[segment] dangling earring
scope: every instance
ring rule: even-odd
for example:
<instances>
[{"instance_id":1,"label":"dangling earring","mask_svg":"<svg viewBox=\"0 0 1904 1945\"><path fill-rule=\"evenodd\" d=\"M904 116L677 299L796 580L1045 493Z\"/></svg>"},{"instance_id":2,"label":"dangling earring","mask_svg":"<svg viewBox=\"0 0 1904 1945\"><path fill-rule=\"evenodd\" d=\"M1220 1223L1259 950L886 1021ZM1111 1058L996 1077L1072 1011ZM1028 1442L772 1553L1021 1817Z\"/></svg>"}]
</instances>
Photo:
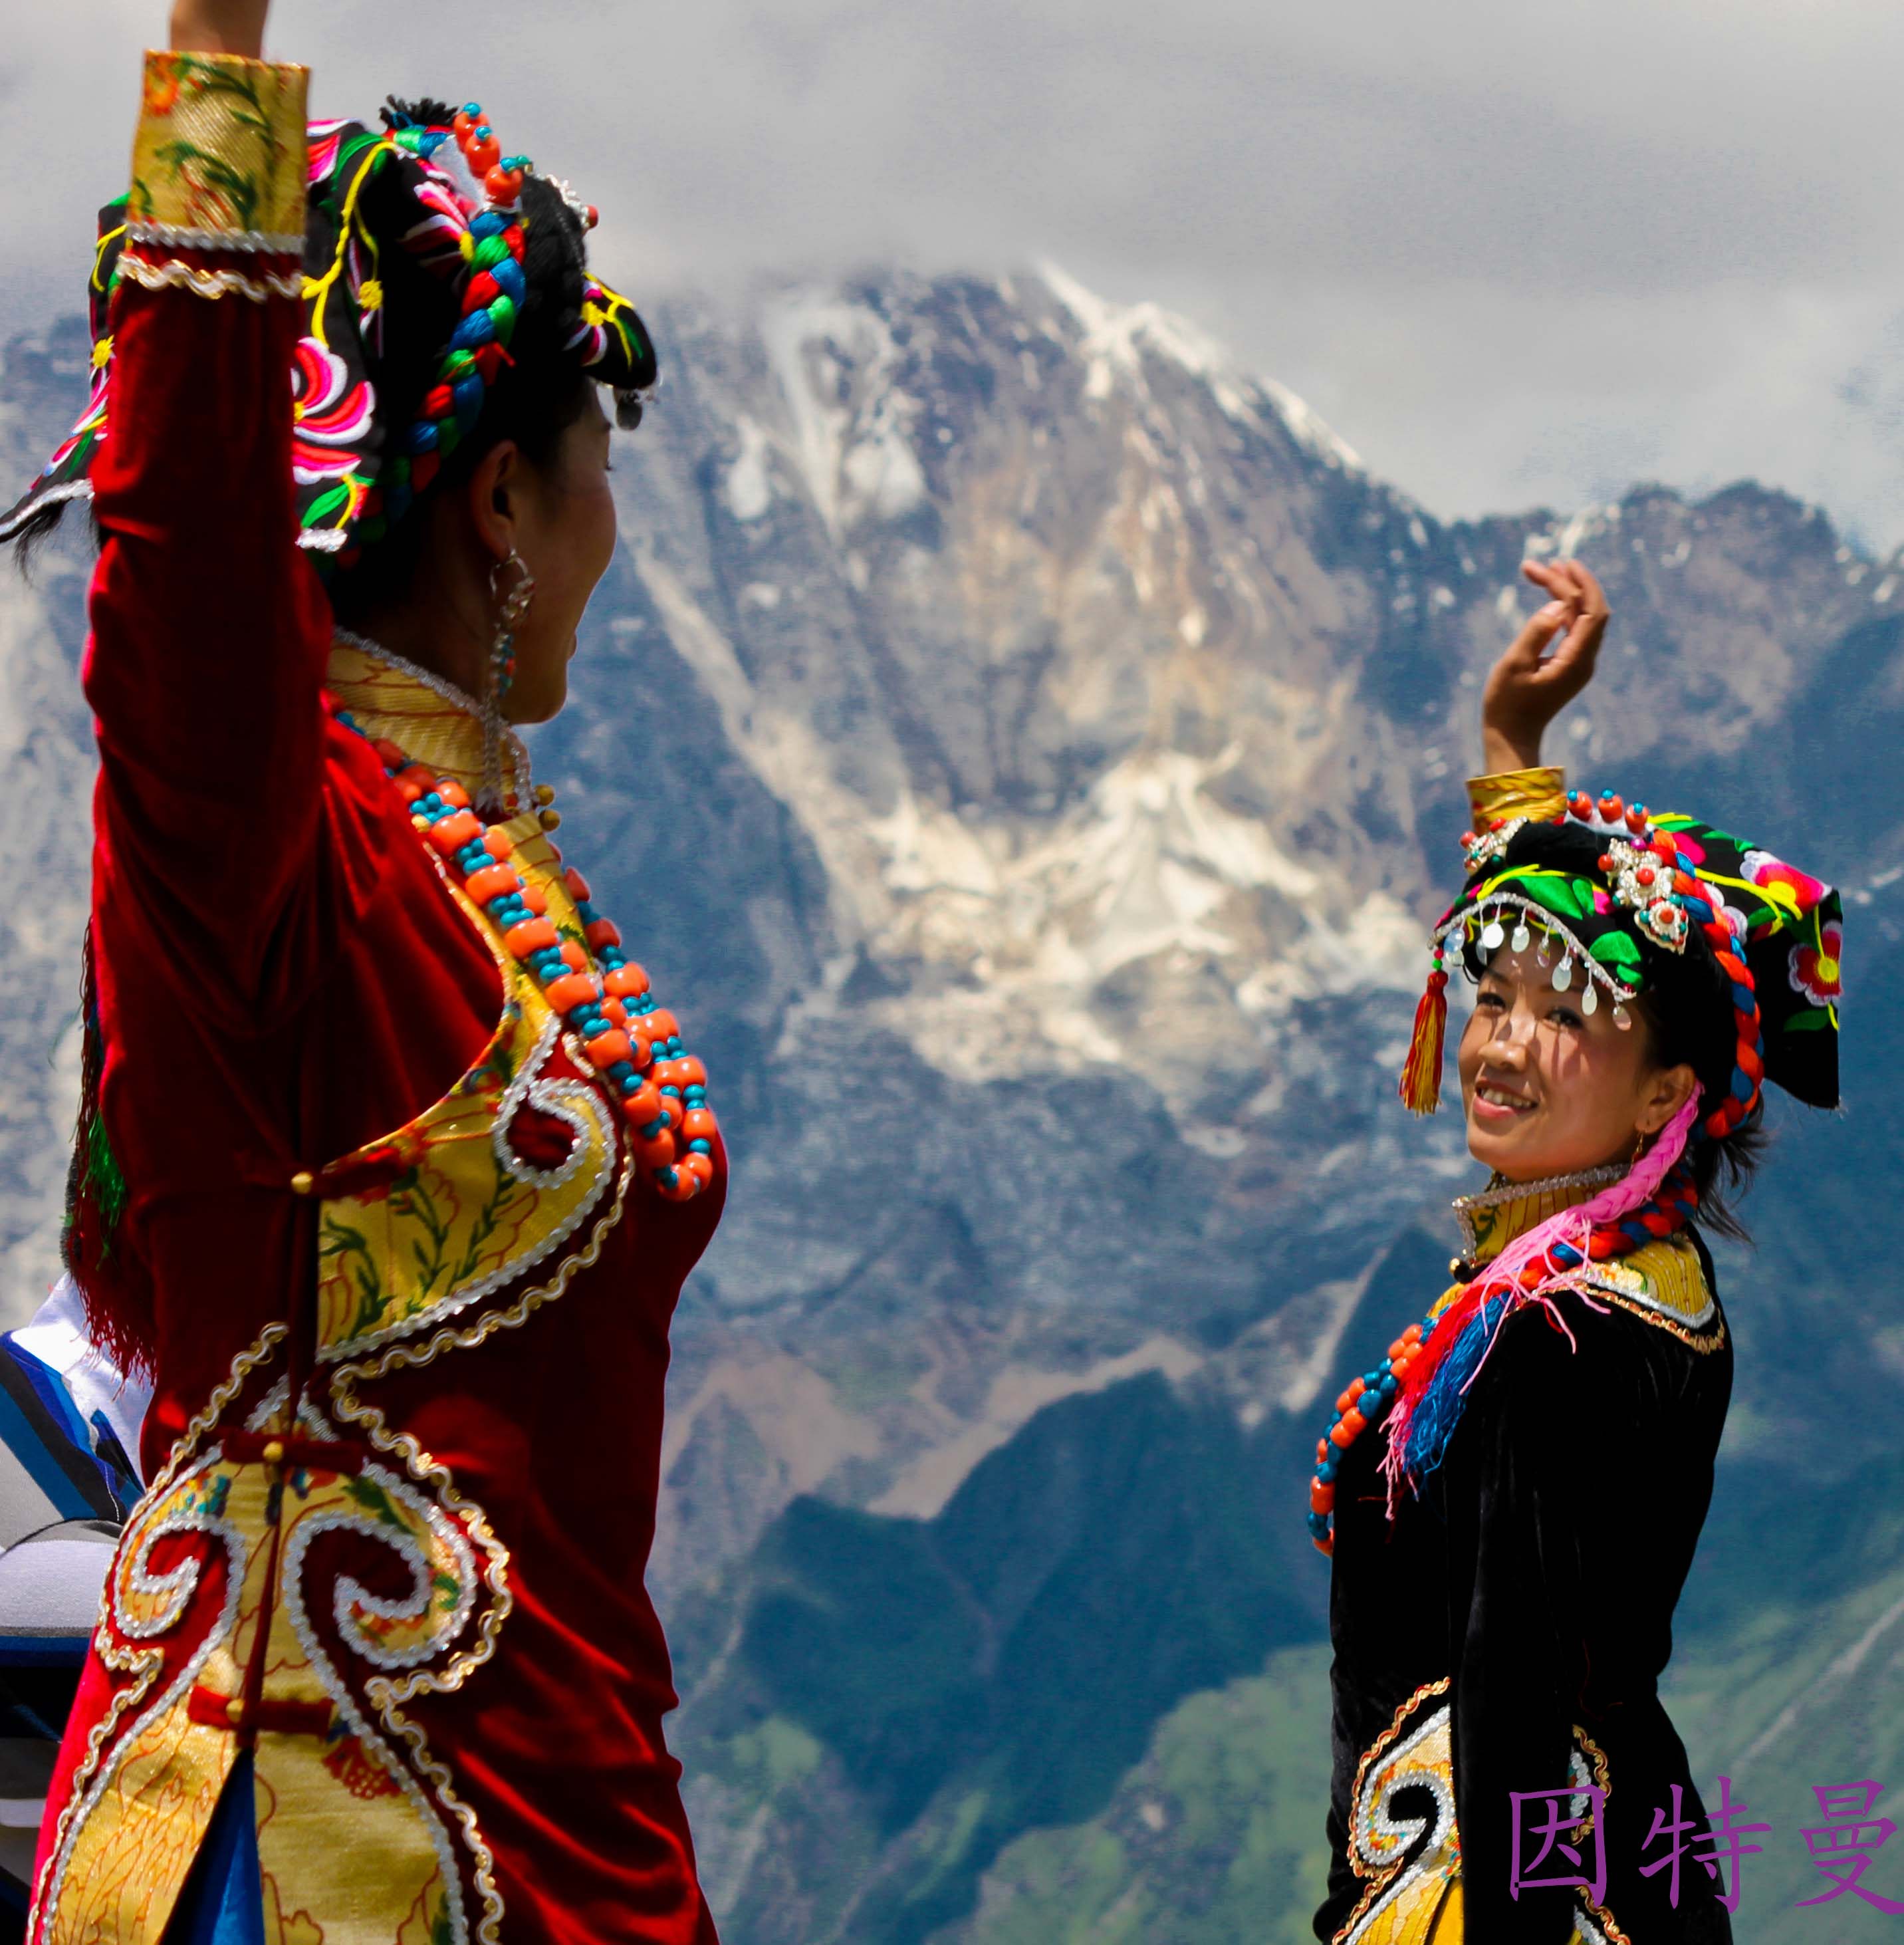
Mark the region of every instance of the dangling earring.
<instances>
[{"instance_id":1,"label":"dangling earring","mask_svg":"<svg viewBox=\"0 0 1904 1945\"><path fill-rule=\"evenodd\" d=\"M496 609L496 633L486 668L482 707L484 736L483 794L487 809L493 817L505 814L502 754L505 725L502 702L513 686L516 671L515 634L532 600L535 582L519 553L513 547L506 559L493 565L489 578L490 595ZM513 575L513 584L504 591L504 574Z\"/></svg>"},{"instance_id":2,"label":"dangling earring","mask_svg":"<svg viewBox=\"0 0 1904 1945\"><path fill-rule=\"evenodd\" d=\"M1647 1150L1650 1138L1644 1130L1636 1132L1636 1140L1628 1165L1629 1170L1637 1165Z\"/></svg>"}]
</instances>

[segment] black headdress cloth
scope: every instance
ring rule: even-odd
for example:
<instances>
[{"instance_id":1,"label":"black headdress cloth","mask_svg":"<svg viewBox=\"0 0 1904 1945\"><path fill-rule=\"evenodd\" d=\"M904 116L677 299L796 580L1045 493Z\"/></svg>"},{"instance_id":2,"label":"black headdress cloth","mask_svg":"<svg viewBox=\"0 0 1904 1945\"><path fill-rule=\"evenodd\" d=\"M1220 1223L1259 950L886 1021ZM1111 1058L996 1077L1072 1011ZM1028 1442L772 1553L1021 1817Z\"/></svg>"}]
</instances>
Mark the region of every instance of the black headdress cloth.
<instances>
[{"instance_id":1,"label":"black headdress cloth","mask_svg":"<svg viewBox=\"0 0 1904 1945\"><path fill-rule=\"evenodd\" d=\"M383 129L350 121L313 123L308 130L309 189L304 259L305 325L291 374L297 414L293 456L303 546L347 564L396 519L479 417L484 395L505 361L525 294L521 269L523 233L538 224L560 225L573 288L557 336L562 355L616 393L621 423L633 425L658 371L652 340L633 307L587 270L585 235L595 213L517 157L514 202L499 208L473 173L447 111L424 104L385 114ZM125 198L103 208L88 297L94 369L88 406L27 494L0 519L0 541L16 536L45 509L89 493L91 461L109 432L111 311L126 230ZM442 356L433 383L401 426L392 424L385 358L402 334L387 323L393 313L405 322L419 315L441 325Z\"/></svg>"}]
</instances>

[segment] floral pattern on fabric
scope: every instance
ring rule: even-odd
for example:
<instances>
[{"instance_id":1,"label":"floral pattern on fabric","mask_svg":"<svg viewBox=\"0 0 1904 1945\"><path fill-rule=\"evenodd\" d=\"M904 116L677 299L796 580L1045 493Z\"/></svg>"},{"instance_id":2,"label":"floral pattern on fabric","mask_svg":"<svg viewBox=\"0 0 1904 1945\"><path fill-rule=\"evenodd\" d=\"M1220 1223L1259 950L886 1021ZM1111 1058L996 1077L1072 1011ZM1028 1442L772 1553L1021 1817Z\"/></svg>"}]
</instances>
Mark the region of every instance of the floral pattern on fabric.
<instances>
[{"instance_id":1,"label":"floral pattern on fabric","mask_svg":"<svg viewBox=\"0 0 1904 1945\"><path fill-rule=\"evenodd\" d=\"M308 72L305 68L220 54L154 51L146 56L143 111L134 140L128 217L140 231L199 232L211 239L228 239L238 247L300 252L305 224L304 117Z\"/></svg>"},{"instance_id":2,"label":"floral pattern on fabric","mask_svg":"<svg viewBox=\"0 0 1904 1945\"><path fill-rule=\"evenodd\" d=\"M294 476L300 485L309 485L349 474L355 463L357 449L372 420L376 394L367 380L353 378L346 362L313 337L300 338L294 356L293 387L295 421L293 442Z\"/></svg>"},{"instance_id":3,"label":"floral pattern on fabric","mask_svg":"<svg viewBox=\"0 0 1904 1945\"><path fill-rule=\"evenodd\" d=\"M1790 980L1794 990L1808 1000L1814 1009L1835 1008L1841 996L1842 927L1836 923L1825 923L1819 926L1816 941L1801 943L1793 948L1791 958Z\"/></svg>"}]
</instances>

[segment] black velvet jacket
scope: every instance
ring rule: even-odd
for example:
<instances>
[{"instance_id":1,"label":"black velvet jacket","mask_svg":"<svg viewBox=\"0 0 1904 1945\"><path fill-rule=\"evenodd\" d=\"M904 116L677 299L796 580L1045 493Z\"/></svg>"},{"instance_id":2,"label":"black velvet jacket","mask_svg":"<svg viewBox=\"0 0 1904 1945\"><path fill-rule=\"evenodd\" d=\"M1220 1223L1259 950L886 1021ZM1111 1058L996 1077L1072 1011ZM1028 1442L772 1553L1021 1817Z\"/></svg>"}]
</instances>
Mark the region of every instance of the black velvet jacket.
<instances>
[{"instance_id":1,"label":"black velvet jacket","mask_svg":"<svg viewBox=\"0 0 1904 1945\"><path fill-rule=\"evenodd\" d=\"M1573 1343L1542 1305L1510 1318L1479 1373L1440 1466L1388 1521L1379 1433L1365 1434L1343 1457L1337 1482L1331 1614L1334 1749L1329 1892L1314 1922L1317 1937L1340 1945L1711 1945L1732 1935L1711 1879L1690 1854L1681 1859L1674 1906L1670 1868L1643 1875L1671 1846L1651 1837L1655 1810L1693 1826L1679 1841L1696 1846L1707 1830L1684 1749L1655 1693L1671 1650L1671 1618L1703 1524L1731 1382L1732 1349L1703 1243L1687 1235L1597 1268L1592 1296L1563 1292L1555 1300ZM1528 1887L1513 1897L1511 1792L1558 1790L1570 1783L1604 1790L1605 1897ZM1570 1198L1531 1196L1469 1218L1492 1227L1472 1252L1481 1261ZM1538 1802L1522 1805L1521 1869L1528 1872L1550 1813ZM1533 1876L1569 1877L1575 1869L1551 1851ZM1591 1836L1574 1844L1587 1873L1594 1864Z\"/></svg>"}]
</instances>

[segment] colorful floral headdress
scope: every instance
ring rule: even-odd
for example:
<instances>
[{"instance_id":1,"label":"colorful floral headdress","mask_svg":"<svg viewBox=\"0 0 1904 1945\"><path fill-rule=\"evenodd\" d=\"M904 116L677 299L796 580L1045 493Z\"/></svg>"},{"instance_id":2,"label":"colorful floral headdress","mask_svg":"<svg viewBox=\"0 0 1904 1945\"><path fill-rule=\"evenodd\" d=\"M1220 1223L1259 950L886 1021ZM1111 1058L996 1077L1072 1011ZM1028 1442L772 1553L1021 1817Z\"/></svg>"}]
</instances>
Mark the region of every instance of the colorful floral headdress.
<instances>
[{"instance_id":1,"label":"colorful floral headdress","mask_svg":"<svg viewBox=\"0 0 1904 1945\"><path fill-rule=\"evenodd\" d=\"M505 156L476 103L452 113L434 103L393 105L376 131L353 121L313 124L308 131L310 192L305 253L306 325L291 374L297 420L292 451L303 545L346 566L398 521L473 427L509 353L527 290L522 266L528 228L542 221L569 224L582 279L581 302L565 333L564 347L578 367L615 391L621 423L632 427L658 372L653 346L634 307L586 271L583 238L597 215L522 156ZM90 493L92 461L109 433L107 399L112 347L109 312L126 233L126 199L105 207L88 295L94 377L86 409L26 496L0 519L0 541L14 537L44 509ZM387 311L393 285L417 274L451 285L459 312L432 383L410 424L394 427L379 408Z\"/></svg>"},{"instance_id":2,"label":"colorful floral headdress","mask_svg":"<svg viewBox=\"0 0 1904 1945\"><path fill-rule=\"evenodd\" d=\"M1811 1105L1835 1106L1839 1099L1837 1046L1843 924L1841 899L1832 888L1724 832L1684 816L1650 814L1641 806L1576 791L1553 818L1512 818L1462 839L1468 874L1463 892L1430 935L1431 968L1401 1082L1402 1099L1414 1112L1431 1113L1438 1102L1449 972L1465 959L1532 948L1557 990L1579 988L1583 1013L1609 1003L1618 1025L1631 1025L1631 1003L1658 984L1669 961L1705 954L1723 976L1733 1013L1735 1047L1730 1084L1722 1098L1708 1102L1699 1133L1723 1139L1754 1111L1768 1079Z\"/></svg>"}]
</instances>

